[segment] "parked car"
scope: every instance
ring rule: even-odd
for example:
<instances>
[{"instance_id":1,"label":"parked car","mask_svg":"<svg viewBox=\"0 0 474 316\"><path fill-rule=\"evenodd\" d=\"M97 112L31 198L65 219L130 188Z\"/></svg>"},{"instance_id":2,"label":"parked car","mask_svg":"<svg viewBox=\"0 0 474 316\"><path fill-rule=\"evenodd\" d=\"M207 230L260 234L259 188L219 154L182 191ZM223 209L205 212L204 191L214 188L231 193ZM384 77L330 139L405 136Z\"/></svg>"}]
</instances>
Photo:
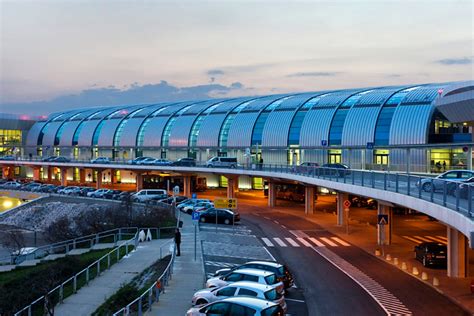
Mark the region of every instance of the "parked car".
<instances>
[{"instance_id":1,"label":"parked car","mask_svg":"<svg viewBox=\"0 0 474 316\"><path fill-rule=\"evenodd\" d=\"M275 273L278 279L284 283L285 288L289 288L293 286L294 282L293 276L286 265L283 265L273 261L252 261L236 266L232 268L228 268L220 269L215 272L214 276L218 276L227 274L232 271L240 269L244 269L248 268L261 270L268 271Z\"/></svg>"},{"instance_id":2,"label":"parked car","mask_svg":"<svg viewBox=\"0 0 474 316\"><path fill-rule=\"evenodd\" d=\"M423 266L440 266L445 267L447 264L447 246L441 243L433 242L424 242L414 247L415 258L421 262L422 262Z\"/></svg>"},{"instance_id":3,"label":"parked car","mask_svg":"<svg viewBox=\"0 0 474 316\"><path fill-rule=\"evenodd\" d=\"M136 163L138 165L153 165L153 163L156 159L157 158L147 157L146 158L141 160Z\"/></svg>"},{"instance_id":4,"label":"parked car","mask_svg":"<svg viewBox=\"0 0 474 316\"><path fill-rule=\"evenodd\" d=\"M228 297L243 296L255 297L258 298L271 301L280 305L285 312L287 311L287 305L284 296L277 292L275 288L271 286L254 282L241 281L219 288L205 289L198 291L192 296L192 305L202 305L221 300Z\"/></svg>"},{"instance_id":5,"label":"parked car","mask_svg":"<svg viewBox=\"0 0 474 316\"><path fill-rule=\"evenodd\" d=\"M11 161L16 160L16 157L12 155L5 155L7 156L2 156L1 155L0 160L7 161Z\"/></svg>"},{"instance_id":6,"label":"parked car","mask_svg":"<svg viewBox=\"0 0 474 316\"><path fill-rule=\"evenodd\" d=\"M16 181L8 181L1 185L2 188L7 189L19 189L21 187L21 183L20 183Z\"/></svg>"},{"instance_id":7,"label":"parked car","mask_svg":"<svg viewBox=\"0 0 474 316\"><path fill-rule=\"evenodd\" d=\"M98 157L96 158L91 160L90 162L93 164L109 164L111 162L109 157Z\"/></svg>"},{"instance_id":8,"label":"parked car","mask_svg":"<svg viewBox=\"0 0 474 316\"><path fill-rule=\"evenodd\" d=\"M196 160L193 158L181 158L177 160L171 163L173 164L170 165L175 166L188 166L192 167L196 166Z\"/></svg>"},{"instance_id":9,"label":"parked car","mask_svg":"<svg viewBox=\"0 0 474 316\"><path fill-rule=\"evenodd\" d=\"M56 162L63 163L70 162L71 160L65 157L61 156L58 156L53 159L49 161L52 162Z\"/></svg>"},{"instance_id":10,"label":"parked car","mask_svg":"<svg viewBox=\"0 0 474 316\"><path fill-rule=\"evenodd\" d=\"M61 190L65 188L65 186L63 186L59 185L61 186L56 186L53 188L51 193L57 193Z\"/></svg>"},{"instance_id":11,"label":"parked car","mask_svg":"<svg viewBox=\"0 0 474 316\"><path fill-rule=\"evenodd\" d=\"M467 180L472 177L474 177L474 171L466 170L451 170L443 173L439 175L434 178L424 178L419 180L416 184L419 188L420 186L423 191L429 192L434 191L432 192L444 190L443 189L445 181L448 185L450 181L458 182Z\"/></svg>"},{"instance_id":12,"label":"parked car","mask_svg":"<svg viewBox=\"0 0 474 316\"><path fill-rule=\"evenodd\" d=\"M87 193L88 198L89 197L98 198L103 198L104 194L105 194L112 190L106 189L97 189L97 190L90 192Z\"/></svg>"},{"instance_id":13,"label":"parked car","mask_svg":"<svg viewBox=\"0 0 474 316\"><path fill-rule=\"evenodd\" d=\"M210 200L206 199L188 199L178 204L177 205L177 209L181 211L185 208L183 207L192 206L193 206L198 203L203 202L211 202Z\"/></svg>"},{"instance_id":14,"label":"parked car","mask_svg":"<svg viewBox=\"0 0 474 316\"><path fill-rule=\"evenodd\" d=\"M332 175L334 176L343 177L351 174L350 169L350 167L344 164L338 163L328 163L330 164L325 164L321 165L322 169L318 169L316 172L317 175Z\"/></svg>"},{"instance_id":15,"label":"parked car","mask_svg":"<svg viewBox=\"0 0 474 316\"><path fill-rule=\"evenodd\" d=\"M319 165L319 164L315 162L303 162L295 168L295 171L298 173L305 173L310 175L314 175L315 173L315 168L320 166Z\"/></svg>"},{"instance_id":16,"label":"parked car","mask_svg":"<svg viewBox=\"0 0 474 316\"><path fill-rule=\"evenodd\" d=\"M96 190L95 188L89 187L82 187L79 194L81 196L88 196L87 194L90 192L92 192Z\"/></svg>"},{"instance_id":17,"label":"parked car","mask_svg":"<svg viewBox=\"0 0 474 316\"><path fill-rule=\"evenodd\" d=\"M459 195L459 197L463 199L467 199L468 197L469 192L468 191L469 187L471 187L471 198L473 198L474 196L474 177L472 177L466 180L450 182L447 185L447 193L456 197Z\"/></svg>"},{"instance_id":18,"label":"parked car","mask_svg":"<svg viewBox=\"0 0 474 316\"><path fill-rule=\"evenodd\" d=\"M191 214L195 211L199 210L201 211L206 210L212 208L214 208L214 204L211 202L199 202L193 205L189 205L182 208L181 210L186 213Z\"/></svg>"},{"instance_id":19,"label":"parked car","mask_svg":"<svg viewBox=\"0 0 474 316\"><path fill-rule=\"evenodd\" d=\"M139 164L139 162L145 159L151 158L152 159L154 158L148 157L138 157L136 158L128 161L129 164L133 164L134 165Z\"/></svg>"},{"instance_id":20,"label":"parked car","mask_svg":"<svg viewBox=\"0 0 474 316\"><path fill-rule=\"evenodd\" d=\"M69 186L64 188L57 192L60 194L71 195L79 195L81 188L80 188L76 186Z\"/></svg>"},{"instance_id":21,"label":"parked car","mask_svg":"<svg viewBox=\"0 0 474 316\"><path fill-rule=\"evenodd\" d=\"M31 183L23 184L20 188L21 190L30 191L34 191L37 187L41 187L42 184L41 183L33 182L29 182Z\"/></svg>"},{"instance_id":22,"label":"parked car","mask_svg":"<svg viewBox=\"0 0 474 316\"><path fill-rule=\"evenodd\" d=\"M172 164L173 163L169 160L160 158L159 159L155 159L152 163L153 165L164 166L168 166Z\"/></svg>"},{"instance_id":23,"label":"parked car","mask_svg":"<svg viewBox=\"0 0 474 316\"><path fill-rule=\"evenodd\" d=\"M176 205L180 205L179 204L184 202L188 200L189 200L189 198L185 196L175 196L176 200ZM170 206L173 202L173 197L169 197L160 201L163 203L170 204Z\"/></svg>"},{"instance_id":24,"label":"parked car","mask_svg":"<svg viewBox=\"0 0 474 316\"><path fill-rule=\"evenodd\" d=\"M135 193L133 192L122 191L121 193L114 195L112 199L114 200L118 200L123 201L130 197Z\"/></svg>"},{"instance_id":25,"label":"parked car","mask_svg":"<svg viewBox=\"0 0 474 316\"><path fill-rule=\"evenodd\" d=\"M232 315L239 316L237 315L254 316L284 316L285 313L279 304L270 301L252 297L239 297L231 297L205 305L201 307L194 307L188 310L186 314L187 316L226 315Z\"/></svg>"},{"instance_id":26,"label":"parked car","mask_svg":"<svg viewBox=\"0 0 474 316\"><path fill-rule=\"evenodd\" d=\"M219 209L211 208L201 212L200 217L200 221L203 223L207 222L211 223L215 223L217 218L217 223L223 223L227 225L229 225L240 221L240 214L237 212L227 209Z\"/></svg>"},{"instance_id":27,"label":"parked car","mask_svg":"<svg viewBox=\"0 0 474 316\"><path fill-rule=\"evenodd\" d=\"M219 288L230 284L235 282L242 281L249 281L271 286L276 289L279 293L284 294L284 286L283 282L277 280L277 276L273 272L255 269L238 269L218 277L209 278L206 282L206 288L211 288L215 287Z\"/></svg>"},{"instance_id":28,"label":"parked car","mask_svg":"<svg viewBox=\"0 0 474 316\"><path fill-rule=\"evenodd\" d=\"M167 194L166 190L160 189L145 189L137 192L132 196L132 200L135 202L144 202L158 196L166 195Z\"/></svg>"},{"instance_id":29,"label":"parked car","mask_svg":"<svg viewBox=\"0 0 474 316\"><path fill-rule=\"evenodd\" d=\"M44 184L39 187L35 187L33 190L33 192L53 193L56 187L55 185L49 184Z\"/></svg>"},{"instance_id":30,"label":"parked car","mask_svg":"<svg viewBox=\"0 0 474 316\"><path fill-rule=\"evenodd\" d=\"M55 160L57 156L48 156L50 157L43 158L42 161L45 162L50 162L54 160L54 158Z\"/></svg>"},{"instance_id":31,"label":"parked car","mask_svg":"<svg viewBox=\"0 0 474 316\"><path fill-rule=\"evenodd\" d=\"M206 166L211 168L215 167L234 168L238 167L237 158L233 157L213 157L207 161Z\"/></svg>"},{"instance_id":32,"label":"parked car","mask_svg":"<svg viewBox=\"0 0 474 316\"><path fill-rule=\"evenodd\" d=\"M113 199L114 197L114 196L118 195L123 191L119 190L109 190L109 191L103 194L102 198L109 199Z\"/></svg>"}]
</instances>

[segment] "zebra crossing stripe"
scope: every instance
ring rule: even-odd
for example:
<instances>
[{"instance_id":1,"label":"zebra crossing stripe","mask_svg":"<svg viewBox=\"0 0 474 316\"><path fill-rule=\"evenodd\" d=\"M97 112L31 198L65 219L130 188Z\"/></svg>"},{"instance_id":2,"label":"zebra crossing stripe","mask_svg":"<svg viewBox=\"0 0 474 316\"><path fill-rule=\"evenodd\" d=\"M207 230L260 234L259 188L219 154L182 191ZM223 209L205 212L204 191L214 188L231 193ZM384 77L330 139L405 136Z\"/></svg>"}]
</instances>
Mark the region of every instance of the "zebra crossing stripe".
<instances>
[{"instance_id":1,"label":"zebra crossing stripe","mask_svg":"<svg viewBox=\"0 0 474 316\"><path fill-rule=\"evenodd\" d=\"M287 246L280 238L274 237L276 238L273 238L279 246L283 247L287 247Z\"/></svg>"},{"instance_id":2,"label":"zebra crossing stripe","mask_svg":"<svg viewBox=\"0 0 474 316\"><path fill-rule=\"evenodd\" d=\"M315 238L313 237L309 237L310 241L312 241L316 246L320 247L324 247L326 246Z\"/></svg>"},{"instance_id":3,"label":"zebra crossing stripe","mask_svg":"<svg viewBox=\"0 0 474 316\"><path fill-rule=\"evenodd\" d=\"M320 239L329 245L335 247L339 246L328 238L324 237L320 237Z\"/></svg>"},{"instance_id":4,"label":"zebra crossing stripe","mask_svg":"<svg viewBox=\"0 0 474 316\"><path fill-rule=\"evenodd\" d=\"M418 240L409 236L401 236L404 238L417 244L419 244L422 242Z\"/></svg>"},{"instance_id":5,"label":"zebra crossing stripe","mask_svg":"<svg viewBox=\"0 0 474 316\"><path fill-rule=\"evenodd\" d=\"M211 266L224 267L234 267L236 264L229 263L225 262L211 261L204 261L205 265Z\"/></svg>"},{"instance_id":6,"label":"zebra crossing stripe","mask_svg":"<svg viewBox=\"0 0 474 316\"><path fill-rule=\"evenodd\" d=\"M290 238L285 238L290 245L291 243L291 246L296 247L300 247L300 245Z\"/></svg>"},{"instance_id":7,"label":"zebra crossing stripe","mask_svg":"<svg viewBox=\"0 0 474 316\"><path fill-rule=\"evenodd\" d=\"M267 238L261 238L263 242L264 242L266 246L270 247L274 247L274 244Z\"/></svg>"},{"instance_id":8,"label":"zebra crossing stripe","mask_svg":"<svg viewBox=\"0 0 474 316\"><path fill-rule=\"evenodd\" d=\"M337 237L332 237L330 238L344 246L350 246L350 244L341 239Z\"/></svg>"},{"instance_id":9,"label":"zebra crossing stripe","mask_svg":"<svg viewBox=\"0 0 474 316\"><path fill-rule=\"evenodd\" d=\"M307 247L311 247L312 245L303 238L297 237L297 240L302 244Z\"/></svg>"},{"instance_id":10,"label":"zebra crossing stripe","mask_svg":"<svg viewBox=\"0 0 474 316\"><path fill-rule=\"evenodd\" d=\"M447 241L441 239L433 236L424 236L424 237L432 240L439 243L447 244Z\"/></svg>"}]
</instances>

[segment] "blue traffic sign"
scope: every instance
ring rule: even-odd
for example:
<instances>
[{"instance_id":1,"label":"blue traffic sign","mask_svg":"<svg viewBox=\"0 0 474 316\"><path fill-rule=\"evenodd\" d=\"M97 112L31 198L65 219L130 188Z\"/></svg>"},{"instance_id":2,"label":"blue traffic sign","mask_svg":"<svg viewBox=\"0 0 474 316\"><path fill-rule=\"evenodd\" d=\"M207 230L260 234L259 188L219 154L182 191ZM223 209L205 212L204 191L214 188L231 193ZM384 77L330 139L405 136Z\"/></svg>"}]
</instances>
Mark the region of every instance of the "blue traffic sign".
<instances>
[{"instance_id":1,"label":"blue traffic sign","mask_svg":"<svg viewBox=\"0 0 474 316\"><path fill-rule=\"evenodd\" d=\"M325 147L326 146L328 145L328 141L326 140L321 140L321 146Z\"/></svg>"},{"instance_id":2,"label":"blue traffic sign","mask_svg":"<svg viewBox=\"0 0 474 316\"><path fill-rule=\"evenodd\" d=\"M197 198L197 194L196 193L192 193L192 199L196 199Z\"/></svg>"},{"instance_id":3,"label":"blue traffic sign","mask_svg":"<svg viewBox=\"0 0 474 316\"><path fill-rule=\"evenodd\" d=\"M377 217L378 218L377 221L378 225L387 225L389 222L388 215L384 214L378 214Z\"/></svg>"},{"instance_id":4,"label":"blue traffic sign","mask_svg":"<svg viewBox=\"0 0 474 316\"><path fill-rule=\"evenodd\" d=\"M374 143L372 142L367 142L366 146L367 150L368 148L369 150L374 148Z\"/></svg>"},{"instance_id":5,"label":"blue traffic sign","mask_svg":"<svg viewBox=\"0 0 474 316\"><path fill-rule=\"evenodd\" d=\"M193 211L192 216L192 220L199 221L200 217L200 213L198 212Z\"/></svg>"}]
</instances>

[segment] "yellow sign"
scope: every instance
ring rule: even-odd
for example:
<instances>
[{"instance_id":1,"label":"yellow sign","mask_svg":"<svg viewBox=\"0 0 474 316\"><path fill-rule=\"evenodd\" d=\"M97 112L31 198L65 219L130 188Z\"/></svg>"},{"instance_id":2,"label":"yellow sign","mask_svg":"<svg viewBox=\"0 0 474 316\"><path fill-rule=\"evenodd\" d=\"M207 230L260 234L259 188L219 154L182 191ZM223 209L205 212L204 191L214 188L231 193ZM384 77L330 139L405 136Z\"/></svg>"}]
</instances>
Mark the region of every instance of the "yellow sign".
<instances>
[{"instance_id":1,"label":"yellow sign","mask_svg":"<svg viewBox=\"0 0 474 316\"><path fill-rule=\"evenodd\" d=\"M237 199L216 199L215 198L214 203L215 208L225 208L236 209L237 207Z\"/></svg>"}]
</instances>

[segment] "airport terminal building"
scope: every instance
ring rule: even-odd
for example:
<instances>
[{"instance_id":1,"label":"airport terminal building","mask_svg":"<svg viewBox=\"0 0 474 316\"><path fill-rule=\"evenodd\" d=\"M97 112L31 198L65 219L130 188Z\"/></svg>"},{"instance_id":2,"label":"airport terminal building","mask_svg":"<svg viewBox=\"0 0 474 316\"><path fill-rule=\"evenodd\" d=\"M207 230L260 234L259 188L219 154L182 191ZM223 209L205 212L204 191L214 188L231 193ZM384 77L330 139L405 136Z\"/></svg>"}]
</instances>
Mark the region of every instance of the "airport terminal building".
<instances>
[{"instance_id":1,"label":"airport terminal building","mask_svg":"<svg viewBox=\"0 0 474 316\"><path fill-rule=\"evenodd\" d=\"M472 155L474 112L474 81L381 87L223 99L200 100L181 102L80 109L56 113L40 119L30 128L20 154L29 157L59 155L75 159L91 159L102 155L117 160L126 160L144 156L174 160L183 157L191 157L203 162L214 156L236 157L241 164L262 161L266 164L298 164L303 162L328 163L344 163L355 169L367 169L420 172L440 172L440 164L444 169L463 168L472 169Z\"/></svg>"}]
</instances>

